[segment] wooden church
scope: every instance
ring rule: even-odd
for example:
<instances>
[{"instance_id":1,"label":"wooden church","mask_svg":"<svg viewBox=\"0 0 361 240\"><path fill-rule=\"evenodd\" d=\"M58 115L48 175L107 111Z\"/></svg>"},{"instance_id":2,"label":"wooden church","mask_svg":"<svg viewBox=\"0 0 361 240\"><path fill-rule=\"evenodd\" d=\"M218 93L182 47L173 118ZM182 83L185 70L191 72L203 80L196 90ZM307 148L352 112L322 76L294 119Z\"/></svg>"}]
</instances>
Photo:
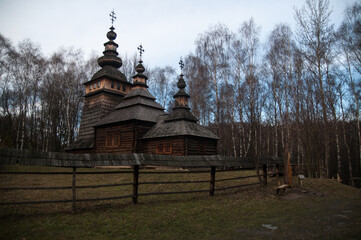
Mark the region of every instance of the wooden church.
<instances>
[{"instance_id":1,"label":"wooden church","mask_svg":"<svg viewBox=\"0 0 361 240\"><path fill-rule=\"evenodd\" d=\"M217 155L217 143L219 138L210 131L198 124L188 105L189 95L185 92L186 85L181 72L177 85L179 90L174 96L175 102L173 110L170 114L166 113L161 105L156 102L156 98L148 91L147 78L144 74L145 70L141 57L143 50L141 45L138 49L140 53L140 60L135 69L137 73L133 78L133 82L128 82L126 76L118 70L122 65L122 61L118 56L117 45L114 41L117 36L112 25L107 35L108 41L104 44L105 48L104 55L97 60L101 68L90 80L84 83L85 89L83 112L77 141L66 147L65 151L71 153L136 153L178 155ZM181 70L184 62L180 61Z\"/></svg>"}]
</instances>

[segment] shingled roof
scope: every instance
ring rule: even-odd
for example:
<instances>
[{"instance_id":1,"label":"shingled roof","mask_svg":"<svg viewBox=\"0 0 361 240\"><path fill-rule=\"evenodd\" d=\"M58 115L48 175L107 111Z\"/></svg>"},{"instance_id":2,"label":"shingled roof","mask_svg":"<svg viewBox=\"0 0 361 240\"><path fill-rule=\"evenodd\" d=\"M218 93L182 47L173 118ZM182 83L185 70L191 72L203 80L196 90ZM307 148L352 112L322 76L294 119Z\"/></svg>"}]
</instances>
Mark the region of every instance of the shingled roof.
<instances>
[{"instance_id":1,"label":"shingled roof","mask_svg":"<svg viewBox=\"0 0 361 240\"><path fill-rule=\"evenodd\" d=\"M175 101L175 106L172 113L168 115L164 115L159 117L156 125L151 128L143 137L143 139L148 139L169 137L178 136L191 136L200 137L218 140L219 138L213 133L197 123L196 117L190 112L190 108L188 106L188 98L190 97L185 91L186 84L183 78L184 74L180 74L179 80L177 84L179 91L174 95ZM182 61L179 63L183 64Z\"/></svg>"},{"instance_id":2,"label":"shingled roof","mask_svg":"<svg viewBox=\"0 0 361 240\"><path fill-rule=\"evenodd\" d=\"M105 66L102 68L94 74L90 81L104 77L108 77L109 78L118 80L122 82L128 83L125 75L122 73L116 68L112 66ZM83 84L90 82L88 81Z\"/></svg>"},{"instance_id":3,"label":"shingled roof","mask_svg":"<svg viewBox=\"0 0 361 240\"><path fill-rule=\"evenodd\" d=\"M172 121L166 121L169 115L163 115L158 117L157 124L150 129L142 138L143 139L161 138L165 137L182 136L191 136L207 138L214 139L220 139L216 135L204 127L193 121L182 120Z\"/></svg>"},{"instance_id":4,"label":"shingled roof","mask_svg":"<svg viewBox=\"0 0 361 240\"><path fill-rule=\"evenodd\" d=\"M133 89L124 97L122 102L116 106L114 111L99 121L93 126L98 126L111 124L131 120L137 120L151 122L156 122L158 116L165 114L162 106L155 101L156 98L152 95L151 95L147 89L146 81L147 77L142 74L140 75L139 72L144 72L144 69L137 68L138 74L132 78L136 78L137 81L140 76L143 79L143 84L133 86Z\"/></svg>"}]
</instances>

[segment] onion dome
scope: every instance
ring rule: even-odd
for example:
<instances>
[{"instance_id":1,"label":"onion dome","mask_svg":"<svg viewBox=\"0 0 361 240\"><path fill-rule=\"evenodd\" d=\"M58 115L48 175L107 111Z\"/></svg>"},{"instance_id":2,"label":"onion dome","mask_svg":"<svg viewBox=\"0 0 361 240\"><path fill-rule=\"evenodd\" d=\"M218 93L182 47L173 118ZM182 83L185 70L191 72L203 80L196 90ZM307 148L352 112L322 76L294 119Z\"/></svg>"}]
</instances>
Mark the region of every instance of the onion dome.
<instances>
[{"instance_id":1,"label":"onion dome","mask_svg":"<svg viewBox=\"0 0 361 240\"><path fill-rule=\"evenodd\" d=\"M145 72L145 68L142 63L144 62L141 59L142 54L144 51L144 50L141 44L138 48L138 49L140 53L140 59L138 64L135 69L137 73L137 74L132 77L133 79L133 87L137 86L141 86L147 88L149 87L146 84L147 76L143 74Z\"/></svg>"},{"instance_id":2,"label":"onion dome","mask_svg":"<svg viewBox=\"0 0 361 240\"><path fill-rule=\"evenodd\" d=\"M98 58L98 63L101 68L99 71L94 74L91 80L94 80L105 76L110 78L124 82L127 82L125 75L118 70L122 65L122 60L118 56L117 47L118 49L118 44L113 41L117 38L117 34L114 32L115 28L113 27L113 23L116 18L113 10L110 15L112 23L111 27L109 29L111 30L105 36L109 39L108 40L104 45L105 49L103 52L104 55Z\"/></svg>"},{"instance_id":3,"label":"onion dome","mask_svg":"<svg viewBox=\"0 0 361 240\"><path fill-rule=\"evenodd\" d=\"M186 84L183 78L184 75L181 73L180 75L180 79L178 80L177 87L180 89L184 89L186 86Z\"/></svg>"},{"instance_id":4,"label":"onion dome","mask_svg":"<svg viewBox=\"0 0 361 240\"><path fill-rule=\"evenodd\" d=\"M100 57L98 60L98 64L102 67L109 65L114 67L119 68L122 66L122 60L118 57L117 47L118 49L118 44L117 44L112 40L115 40L117 35L116 34L113 30L114 30L114 27L112 26L107 34L107 38L110 40L108 42L104 43L105 49L104 53L103 51L104 56Z\"/></svg>"},{"instance_id":5,"label":"onion dome","mask_svg":"<svg viewBox=\"0 0 361 240\"><path fill-rule=\"evenodd\" d=\"M185 91L186 83L183 77L184 76L182 72L181 71L180 77L178 81L177 86L179 89L177 93L173 96L176 100L176 107L178 107L179 106L188 108L188 98L190 98L190 97ZM181 70L183 69L184 65L183 61L181 59L180 62Z\"/></svg>"},{"instance_id":6,"label":"onion dome","mask_svg":"<svg viewBox=\"0 0 361 240\"><path fill-rule=\"evenodd\" d=\"M175 107L173 108L173 112L166 118L165 122L183 120L193 122L197 122L197 120L195 116L190 112L190 108L188 106L188 99L191 97L185 92L186 83L183 77L184 76L182 72L181 71L180 77L178 81L177 86L179 89L177 93L173 96L175 99ZM182 60L181 59L179 63L182 71L184 64Z\"/></svg>"}]
</instances>

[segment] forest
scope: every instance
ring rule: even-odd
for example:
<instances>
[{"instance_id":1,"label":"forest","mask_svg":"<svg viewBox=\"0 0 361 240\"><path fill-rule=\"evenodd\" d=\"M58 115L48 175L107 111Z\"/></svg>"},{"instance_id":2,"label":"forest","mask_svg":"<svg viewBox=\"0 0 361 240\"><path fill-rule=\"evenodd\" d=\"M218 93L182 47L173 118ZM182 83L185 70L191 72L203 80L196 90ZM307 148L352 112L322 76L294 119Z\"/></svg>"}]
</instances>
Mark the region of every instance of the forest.
<instances>
[{"instance_id":1,"label":"forest","mask_svg":"<svg viewBox=\"0 0 361 240\"><path fill-rule=\"evenodd\" d=\"M339 176L345 183L351 177L361 176L360 102L361 96L361 1L356 2L345 9L342 23L336 29L329 19L332 13L328 0L306 0L302 8L293 10L297 26L294 30L286 23L277 24L264 41L260 41L261 26L252 18L240 24L238 30L234 32L222 23L211 26L196 39L194 51L183 57L185 65L183 71L187 85L186 90L190 96L190 108L201 124L211 129L220 137L218 154L258 159L263 156L283 157L285 150L291 154L291 162L301 167L307 176L331 178ZM89 80L99 68L97 60L101 53L94 53L86 59L81 49L60 49L49 57L42 55L40 46L30 40L24 40L15 45L0 33L0 147L46 151L61 151L70 143L76 140L80 122L84 91L83 83ZM170 66L147 68L149 90L167 110L171 112L179 71ZM137 63L136 55L130 56L125 53L119 53L124 64L120 69L130 81Z\"/></svg>"}]
</instances>

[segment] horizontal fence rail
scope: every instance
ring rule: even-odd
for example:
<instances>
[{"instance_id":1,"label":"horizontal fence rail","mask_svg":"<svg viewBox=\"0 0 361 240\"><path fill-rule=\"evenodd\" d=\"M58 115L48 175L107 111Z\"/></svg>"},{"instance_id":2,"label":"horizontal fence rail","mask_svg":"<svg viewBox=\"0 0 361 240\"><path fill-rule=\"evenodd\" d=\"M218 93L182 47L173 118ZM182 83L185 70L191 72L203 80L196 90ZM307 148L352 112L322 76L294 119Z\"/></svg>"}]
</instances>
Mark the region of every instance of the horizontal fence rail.
<instances>
[{"instance_id":1,"label":"horizontal fence rail","mask_svg":"<svg viewBox=\"0 0 361 240\"><path fill-rule=\"evenodd\" d=\"M11 175L15 174L22 175L27 175L31 174L36 175L42 175L47 174L54 175L56 174L73 175L73 182L72 186L40 187L0 187L0 190L5 191L28 190L72 190L73 195L72 199L53 200L31 201L7 202L0 202L0 205L31 204L67 203L71 203L74 213L76 209L76 202L100 201L132 198L134 203L137 203L139 197L157 195L183 194L200 193L208 192L212 197L215 191L221 191L249 186L253 186L263 184L260 182L217 187L215 187L217 182L231 182L236 180L254 178L260 177L257 175L242 176L236 177L215 179L216 172L237 171L243 171L243 169L233 170L235 169L227 170L222 169L218 170L214 167L207 171L206 170L184 171L185 170L177 171L139 171L139 166L135 166L132 171L98 171L90 172L78 171L74 167L72 172L0 172L3 175ZM133 174L133 182L129 182L112 184L88 185L77 185L75 176L79 174ZM93 198L76 198L76 189L116 187L120 187L122 186L133 186L133 194L117 196ZM177 184L199 184L202 183L210 183L210 189L171 191L145 192L138 193L138 187L141 185ZM139 182L139 175L166 174L200 174L205 174L206 173L211 175L209 180L191 180L169 181L145 181ZM269 175L266 170L263 174Z\"/></svg>"},{"instance_id":2,"label":"horizontal fence rail","mask_svg":"<svg viewBox=\"0 0 361 240\"><path fill-rule=\"evenodd\" d=\"M71 186L55 186L51 187L45 186L36 186L32 187L22 186L16 187L8 186L0 187L0 191L8 192L9 191L28 191L35 190L39 191L60 190L71 190L71 199L27 201L10 202L0 202L0 205L31 204L62 203L72 203L72 209L75 213L77 202L99 201L131 198L133 203L137 203L139 197L157 195L203 193L208 192L210 196L213 196L215 191L221 191L249 186L254 186L263 184L267 184L267 177L271 175L268 171L268 166L273 166L280 162L280 158L266 157L259 159L259 162L265 163L262 168L257 168L254 161L246 158L222 156L218 155L180 156L175 156L144 154L75 154L61 153L24 151L11 149L0 149L0 164L9 165L24 165L39 166L68 167L70 171L42 171L0 172L3 175L71 175ZM103 174L128 174L133 177L126 182L108 184L86 185L80 185L77 181L77 175L101 175ZM84 198L77 197L77 190L82 189L91 189L113 187L126 187L131 186L133 191L123 195L106 197ZM173 191L139 192L138 187L144 185L150 185L193 184L208 184L209 188L205 189ZM139 175L173 175L182 174L205 174L204 180L173 180L169 181L155 180L139 181ZM246 170L262 170L262 175L254 175L224 178L216 179L216 173L236 171L243 171ZM127 166L131 168L126 170L114 170L106 171L97 169L94 171L83 171L87 168L100 167L103 166ZM178 171L166 170L146 171L147 167L158 167L156 166L178 168ZM234 181L258 177L260 181L253 183L235 184ZM276 174L278 174L278 168L276 168ZM224 184L219 187L218 183ZM140 167L146 168L141 170Z\"/></svg>"}]
</instances>

